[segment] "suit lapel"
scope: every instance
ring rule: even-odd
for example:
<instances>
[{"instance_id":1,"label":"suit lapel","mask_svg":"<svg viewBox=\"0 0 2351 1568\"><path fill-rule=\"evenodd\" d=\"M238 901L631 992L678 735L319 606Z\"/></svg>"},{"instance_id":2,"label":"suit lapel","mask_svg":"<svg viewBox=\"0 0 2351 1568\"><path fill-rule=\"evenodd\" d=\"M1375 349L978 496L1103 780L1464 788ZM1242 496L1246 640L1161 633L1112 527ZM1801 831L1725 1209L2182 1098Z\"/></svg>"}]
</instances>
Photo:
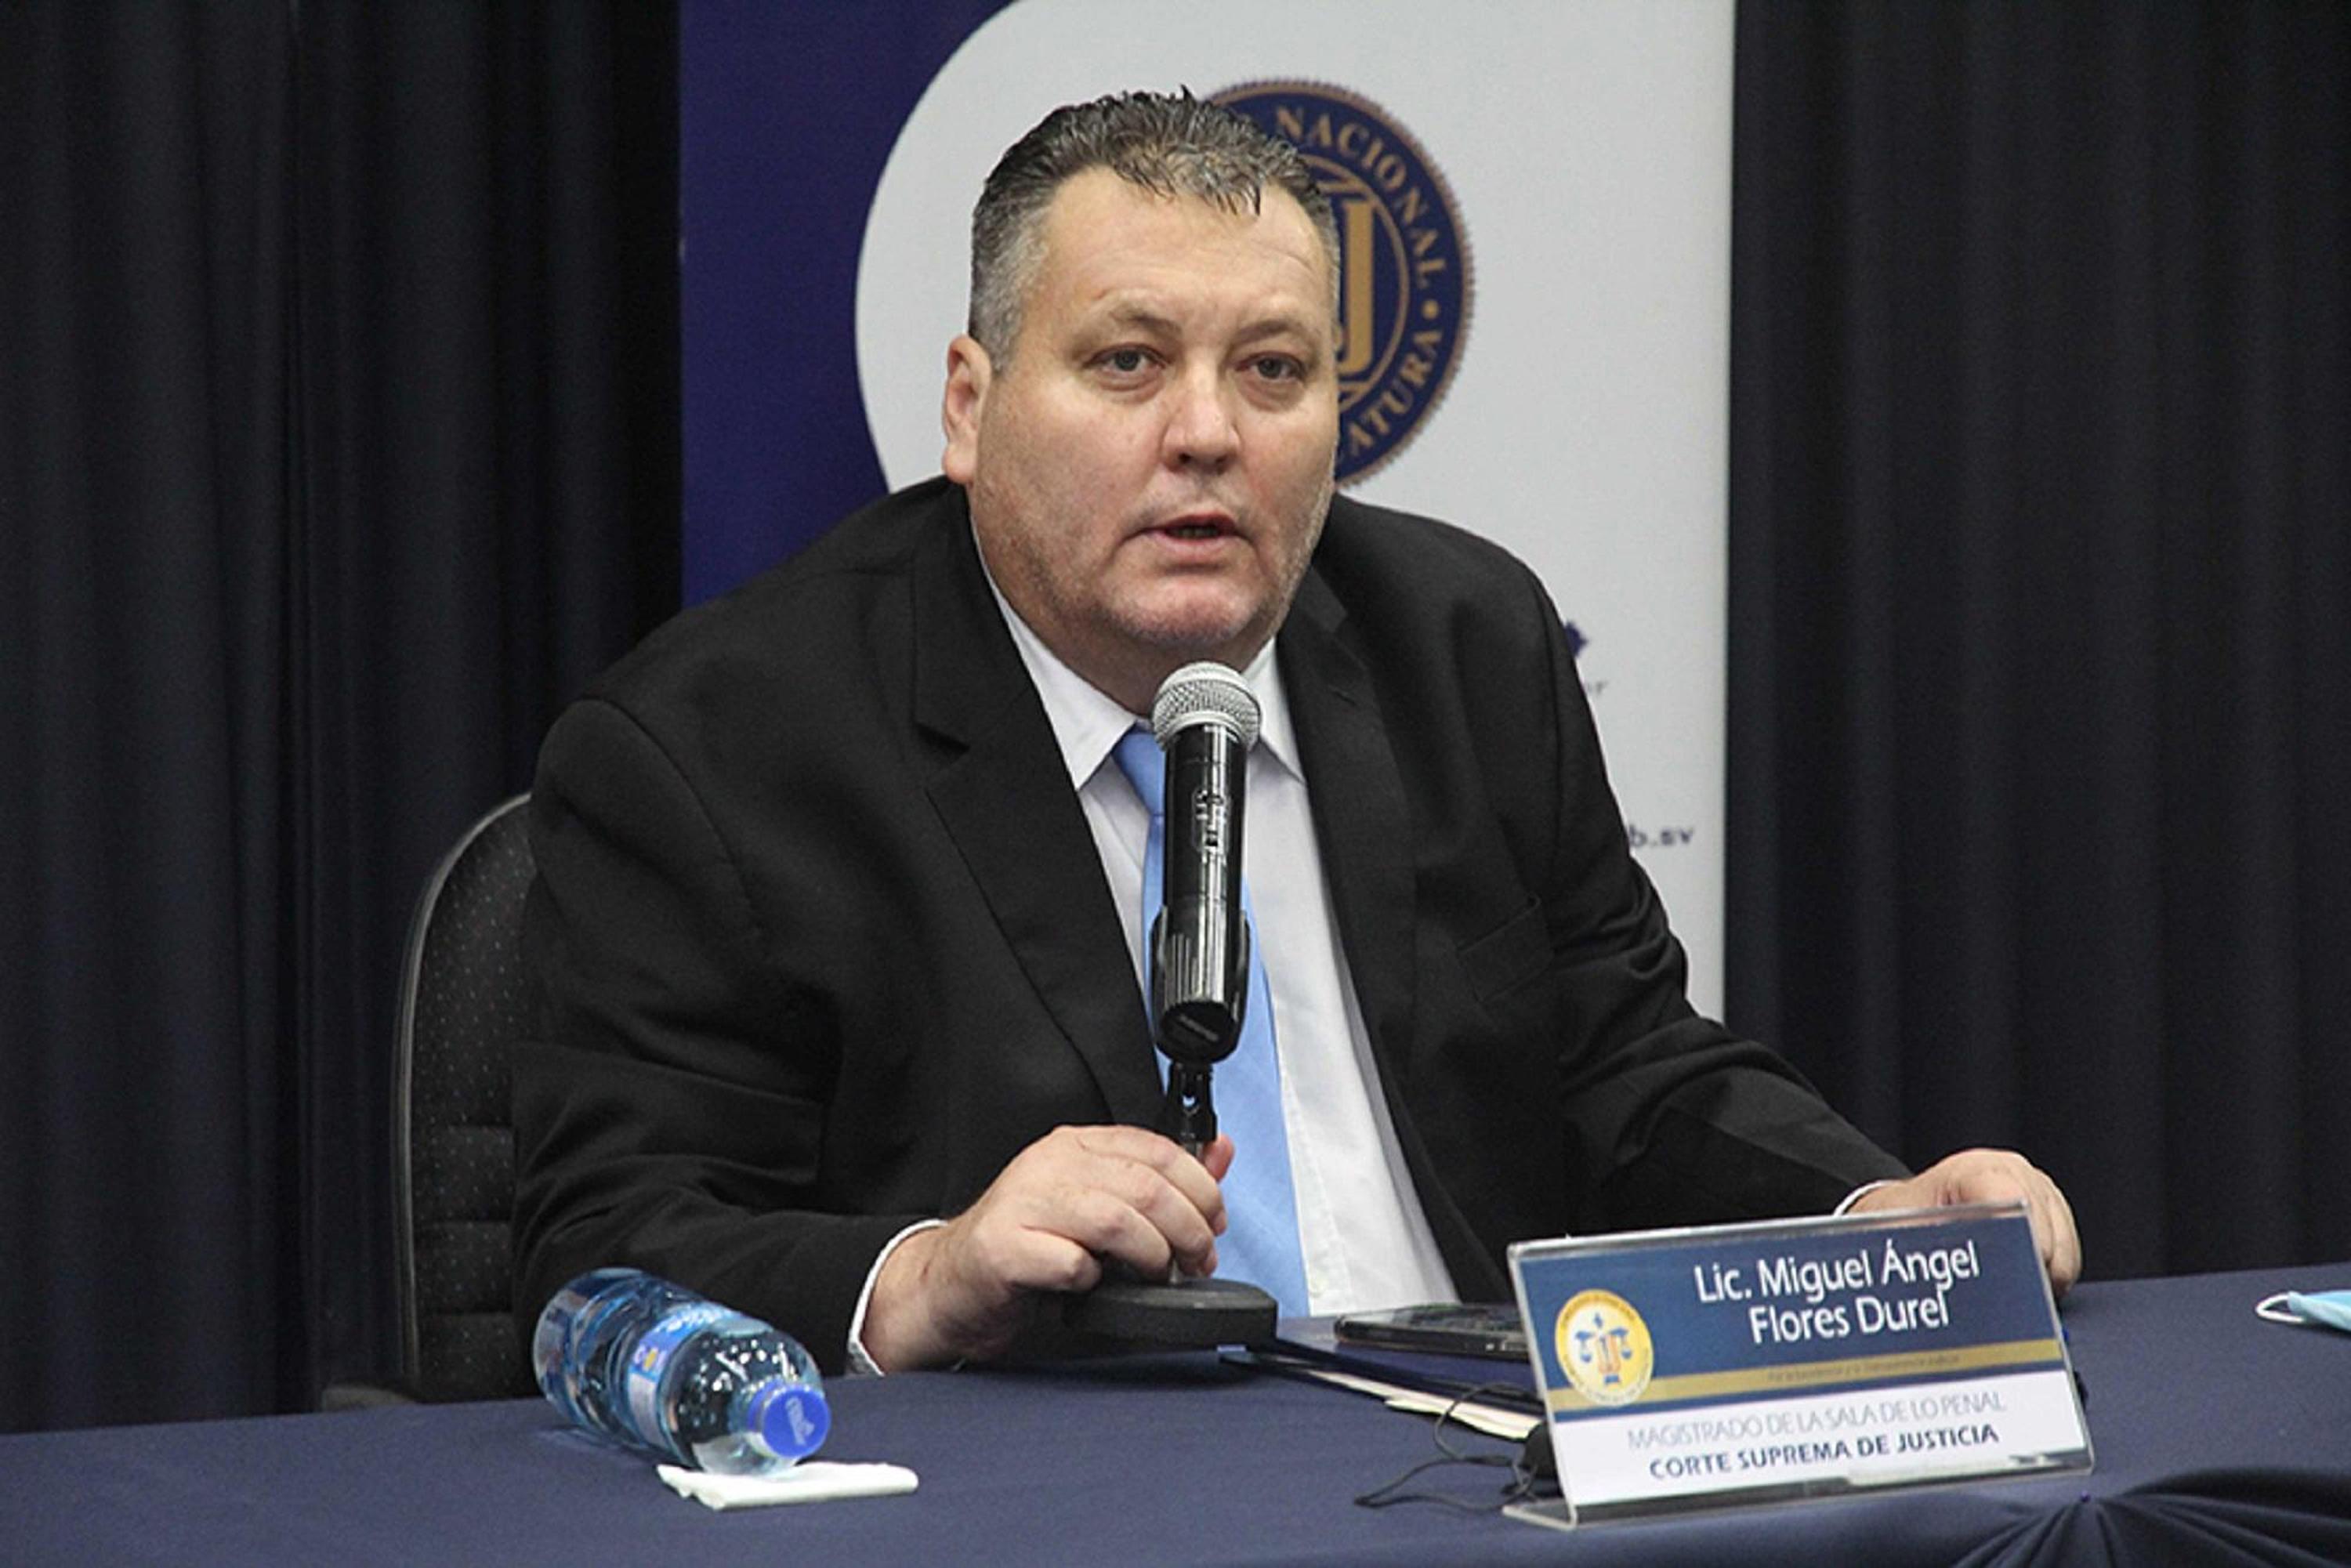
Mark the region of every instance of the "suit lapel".
<instances>
[{"instance_id":1,"label":"suit lapel","mask_svg":"<svg viewBox=\"0 0 2351 1568\"><path fill-rule=\"evenodd\" d=\"M980 570L964 508L957 503L917 549L914 579L914 720L936 743L927 792L1007 941L1055 1023L1088 1065L1113 1119L1144 1126L1155 1124L1162 1095L1145 1017L1092 838L1062 764L1050 725Z\"/></svg>"},{"instance_id":2,"label":"suit lapel","mask_svg":"<svg viewBox=\"0 0 2351 1568\"><path fill-rule=\"evenodd\" d=\"M1505 1299L1510 1288L1444 1180L1409 1094L1416 1033L1416 887L1406 794L1386 719L1343 606L1316 570L1310 568L1280 635L1281 665L1306 770L1319 846L1352 978L1398 1140L1427 1220L1464 1300Z\"/></svg>"},{"instance_id":3,"label":"suit lapel","mask_svg":"<svg viewBox=\"0 0 2351 1568\"><path fill-rule=\"evenodd\" d=\"M1415 1005L1415 890L1405 794L1388 731L1368 670L1353 648L1343 609L1317 571L1310 567L1280 636L1281 666L1305 768L1319 846L1357 998L1393 1106L1408 1073Z\"/></svg>"}]
</instances>

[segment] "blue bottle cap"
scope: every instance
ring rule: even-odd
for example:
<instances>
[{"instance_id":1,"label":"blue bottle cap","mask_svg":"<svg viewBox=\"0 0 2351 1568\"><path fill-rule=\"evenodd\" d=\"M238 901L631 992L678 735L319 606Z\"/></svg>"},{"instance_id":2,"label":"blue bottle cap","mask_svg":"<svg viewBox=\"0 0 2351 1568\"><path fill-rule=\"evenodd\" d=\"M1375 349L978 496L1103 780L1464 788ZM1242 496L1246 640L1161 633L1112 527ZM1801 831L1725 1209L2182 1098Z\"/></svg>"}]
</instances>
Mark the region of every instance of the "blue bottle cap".
<instances>
[{"instance_id":1,"label":"blue bottle cap","mask_svg":"<svg viewBox=\"0 0 2351 1568\"><path fill-rule=\"evenodd\" d=\"M820 1448L830 1431L830 1405L821 1390L787 1378L776 1378L760 1389L750 1401L748 1414L760 1442L778 1458L797 1460Z\"/></svg>"}]
</instances>

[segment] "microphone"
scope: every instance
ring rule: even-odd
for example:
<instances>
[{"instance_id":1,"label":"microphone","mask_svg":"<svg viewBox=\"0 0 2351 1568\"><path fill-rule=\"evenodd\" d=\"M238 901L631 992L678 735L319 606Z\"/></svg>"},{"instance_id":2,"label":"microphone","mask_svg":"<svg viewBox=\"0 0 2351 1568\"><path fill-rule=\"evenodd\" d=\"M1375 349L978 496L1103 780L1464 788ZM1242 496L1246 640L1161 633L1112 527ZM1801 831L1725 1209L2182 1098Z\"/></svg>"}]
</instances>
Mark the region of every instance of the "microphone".
<instances>
[{"instance_id":1,"label":"microphone","mask_svg":"<svg viewBox=\"0 0 2351 1568\"><path fill-rule=\"evenodd\" d=\"M1159 1130L1196 1155L1217 1134L1209 1085L1211 1065L1229 1055L1238 1042L1247 1005L1250 937L1241 901L1246 758L1260 726L1259 705L1241 676L1222 664L1200 661L1176 670L1162 685L1154 704L1153 729L1165 757L1163 905L1153 924L1152 1013L1157 1047L1169 1061L1167 1097Z\"/></svg>"},{"instance_id":2,"label":"microphone","mask_svg":"<svg viewBox=\"0 0 2351 1568\"><path fill-rule=\"evenodd\" d=\"M1153 956L1149 1011L1157 1047L1167 1061L1167 1086L1158 1130L1197 1158L1217 1134L1210 1091L1211 1068L1238 1045L1248 998L1250 938L1240 899L1246 758L1260 727L1258 704L1238 674L1221 664L1202 661L1179 668L1162 684L1154 703L1153 726L1163 756L1162 903L1153 920L1149 945ZM1274 1298L1255 1285L1227 1279L1129 1280L1113 1276L1063 1305L1064 1325L1092 1340L1196 1349L1266 1343L1277 1331L1278 1307Z\"/></svg>"}]
</instances>

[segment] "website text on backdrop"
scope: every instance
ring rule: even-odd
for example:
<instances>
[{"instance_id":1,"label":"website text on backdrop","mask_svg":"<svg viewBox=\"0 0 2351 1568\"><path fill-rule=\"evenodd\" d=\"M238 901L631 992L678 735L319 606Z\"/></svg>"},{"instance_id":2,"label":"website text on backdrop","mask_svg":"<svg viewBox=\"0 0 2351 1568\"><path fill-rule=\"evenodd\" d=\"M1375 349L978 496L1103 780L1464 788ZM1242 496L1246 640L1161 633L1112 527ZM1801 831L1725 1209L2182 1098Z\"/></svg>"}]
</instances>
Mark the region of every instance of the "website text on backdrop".
<instances>
[{"instance_id":1,"label":"website text on backdrop","mask_svg":"<svg viewBox=\"0 0 2351 1568\"><path fill-rule=\"evenodd\" d=\"M1327 203L1290 146L1188 95L1131 94L1056 110L1004 154L975 210L970 328L946 349L944 476L877 500L793 560L659 630L559 718L545 743L531 808L538 867L525 944L542 996L536 1031L517 1053L518 1315L589 1267L640 1266L779 1325L834 1367L866 1357L883 1370L1000 1355L1107 1270L1213 1274L1222 1236L1263 1218L1228 1212L1230 1172L1287 1155L1306 1311L1323 1313L1432 1299L1506 1300L1505 1248L1522 1238L1827 1211L1850 1197L1873 1208L2021 1197L2060 1288L2079 1268L2072 1219L2054 1185L2018 1155L1970 1150L1914 1176L1842 1119L1776 1054L1694 1013L1666 914L1630 852L1559 617L1530 570L1470 532L1333 495L1337 243ZM1140 993L1144 807L1112 755L1171 670L1205 658L1242 673L1264 715L1248 759L1247 880L1278 1040L1280 1151L1219 1137L1196 1160L1153 1131L1163 1087Z\"/></svg>"}]
</instances>

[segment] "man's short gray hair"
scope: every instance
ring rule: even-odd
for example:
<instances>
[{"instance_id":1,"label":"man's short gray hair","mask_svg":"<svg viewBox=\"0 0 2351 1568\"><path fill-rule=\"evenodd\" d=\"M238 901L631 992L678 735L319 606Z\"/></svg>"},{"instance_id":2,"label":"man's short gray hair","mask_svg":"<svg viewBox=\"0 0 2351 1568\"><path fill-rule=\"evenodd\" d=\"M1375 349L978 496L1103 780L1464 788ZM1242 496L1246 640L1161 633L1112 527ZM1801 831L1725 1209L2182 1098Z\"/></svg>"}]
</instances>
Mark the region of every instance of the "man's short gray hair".
<instances>
[{"instance_id":1,"label":"man's short gray hair","mask_svg":"<svg viewBox=\"0 0 2351 1568\"><path fill-rule=\"evenodd\" d=\"M1260 211L1263 189L1269 184L1295 199L1317 230L1331 263L1334 309L1339 241L1333 211L1294 146L1231 110L1196 99L1186 89L1175 95L1136 91L1058 108L1007 151L988 177L973 214L968 332L999 365L1008 361L1020 327L1022 308L1041 263L1043 217L1062 183L1089 169L1105 168L1136 186L1164 196L1188 196L1233 213Z\"/></svg>"}]
</instances>

